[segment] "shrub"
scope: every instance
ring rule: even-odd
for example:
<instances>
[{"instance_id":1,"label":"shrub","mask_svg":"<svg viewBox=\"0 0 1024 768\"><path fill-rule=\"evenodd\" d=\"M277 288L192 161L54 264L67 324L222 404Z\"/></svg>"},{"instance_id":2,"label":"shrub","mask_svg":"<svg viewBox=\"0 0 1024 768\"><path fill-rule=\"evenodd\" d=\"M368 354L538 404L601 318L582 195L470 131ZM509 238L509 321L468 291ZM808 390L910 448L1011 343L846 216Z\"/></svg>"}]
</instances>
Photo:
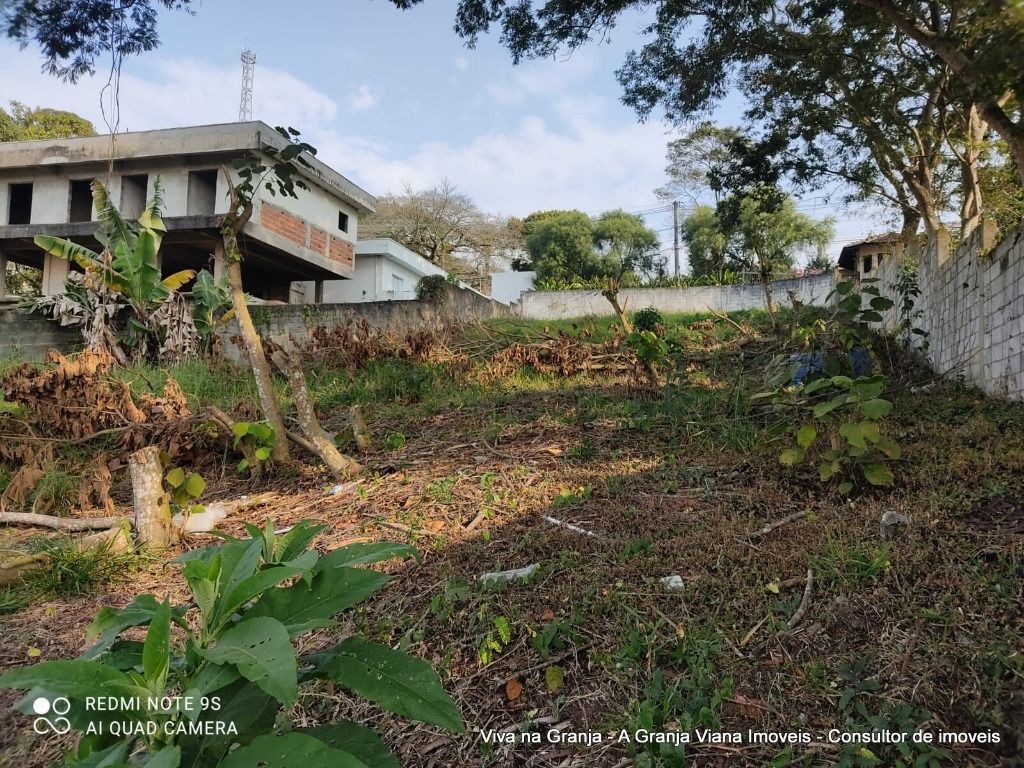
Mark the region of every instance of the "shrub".
<instances>
[{"instance_id":1,"label":"shrub","mask_svg":"<svg viewBox=\"0 0 1024 768\"><path fill-rule=\"evenodd\" d=\"M427 301L440 304L445 302L448 298L449 286L449 280L443 275L428 275L419 280L416 287L416 300Z\"/></svg>"},{"instance_id":2,"label":"shrub","mask_svg":"<svg viewBox=\"0 0 1024 768\"><path fill-rule=\"evenodd\" d=\"M664 325L664 320L659 310L652 306L637 311L633 317L633 326L636 331L646 331L659 334Z\"/></svg>"},{"instance_id":3,"label":"shrub","mask_svg":"<svg viewBox=\"0 0 1024 768\"><path fill-rule=\"evenodd\" d=\"M311 728L279 729L306 682L328 679L396 714L458 732L464 731L463 720L429 663L352 635L327 650L299 655L294 642L314 629L336 626L332 617L370 596L390 579L383 573L356 567L416 553L410 546L385 542L352 544L321 557L308 546L324 527L304 522L279 537L269 522L264 531L249 525L250 538L229 539L226 544L193 550L178 558L193 598L179 607L150 595L140 595L122 609L102 608L88 630L95 643L76 660L45 661L0 675L0 687L31 689L17 707L29 715L38 697L67 699L68 710L61 714L74 729L84 732L77 751L65 764L119 766L136 763L167 768L203 768L216 766L355 765L393 768L398 762L372 730L347 720ZM87 696L117 698L122 707L114 711L87 710ZM119 638L126 629L148 626L144 642ZM113 721L129 725L125 732L109 727Z\"/></svg>"}]
</instances>

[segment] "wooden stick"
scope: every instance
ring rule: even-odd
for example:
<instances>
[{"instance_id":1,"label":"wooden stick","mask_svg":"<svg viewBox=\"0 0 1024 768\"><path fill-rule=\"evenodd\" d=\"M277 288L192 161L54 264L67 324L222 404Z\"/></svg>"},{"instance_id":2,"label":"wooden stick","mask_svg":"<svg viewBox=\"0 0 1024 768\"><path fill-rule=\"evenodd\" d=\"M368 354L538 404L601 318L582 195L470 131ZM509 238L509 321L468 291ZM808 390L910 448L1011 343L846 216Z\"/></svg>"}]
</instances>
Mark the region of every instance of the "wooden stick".
<instances>
[{"instance_id":1,"label":"wooden stick","mask_svg":"<svg viewBox=\"0 0 1024 768\"><path fill-rule=\"evenodd\" d=\"M764 536L771 532L777 528L805 517L807 513L807 509L799 512L789 515L781 519L765 525L765 526L747 535L749 536Z\"/></svg>"},{"instance_id":2,"label":"wooden stick","mask_svg":"<svg viewBox=\"0 0 1024 768\"><path fill-rule=\"evenodd\" d=\"M813 587L813 571L808 568L804 592L800 603L797 609L787 623L787 629L792 630L803 618L809 606Z\"/></svg>"},{"instance_id":3,"label":"wooden stick","mask_svg":"<svg viewBox=\"0 0 1024 768\"><path fill-rule=\"evenodd\" d=\"M50 515L28 513L2 512L0 516L0 523L12 525L37 526L66 531L79 531L108 529L118 525L127 518L119 516L111 517L81 518L62 518Z\"/></svg>"}]
</instances>

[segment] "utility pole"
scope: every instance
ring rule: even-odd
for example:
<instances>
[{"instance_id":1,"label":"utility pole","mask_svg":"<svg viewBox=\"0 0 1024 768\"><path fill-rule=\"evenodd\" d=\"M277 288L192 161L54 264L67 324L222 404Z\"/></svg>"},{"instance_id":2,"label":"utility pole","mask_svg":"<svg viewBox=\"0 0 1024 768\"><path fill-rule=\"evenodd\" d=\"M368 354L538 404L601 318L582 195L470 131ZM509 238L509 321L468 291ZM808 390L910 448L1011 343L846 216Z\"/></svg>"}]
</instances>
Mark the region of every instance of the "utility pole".
<instances>
[{"instance_id":1,"label":"utility pole","mask_svg":"<svg viewBox=\"0 0 1024 768\"><path fill-rule=\"evenodd\" d=\"M673 225L674 247L674 273L677 278L680 274L680 244L679 205L678 201L673 201Z\"/></svg>"},{"instance_id":2,"label":"utility pole","mask_svg":"<svg viewBox=\"0 0 1024 768\"><path fill-rule=\"evenodd\" d=\"M241 55L241 60L243 64L242 81L239 114L239 122L246 122L252 120L253 83L256 58L255 52L250 49L245 49Z\"/></svg>"}]
</instances>

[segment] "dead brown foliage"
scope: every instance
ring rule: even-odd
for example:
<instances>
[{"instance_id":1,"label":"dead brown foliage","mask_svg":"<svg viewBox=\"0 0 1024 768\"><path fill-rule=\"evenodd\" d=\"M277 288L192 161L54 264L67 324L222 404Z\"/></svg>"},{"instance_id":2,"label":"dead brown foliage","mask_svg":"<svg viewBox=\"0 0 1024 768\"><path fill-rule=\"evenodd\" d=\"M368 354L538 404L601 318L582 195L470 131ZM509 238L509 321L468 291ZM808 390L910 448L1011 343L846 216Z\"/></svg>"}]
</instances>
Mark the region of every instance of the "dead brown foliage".
<instances>
[{"instance_id":1,"label":"dead brown foliage","mask_svg":"<svg viewBox=\"0 0 1024 768\"><path fill-rule=\"evenodd\" d=\"M124 429L121 442L125 448L137 448L146 442L142 431L131 429L136 425L166 425L190 416L188 404L176 382L169 380L162 396L144 394L135 398L128 383L108 375L115 359L105 351L87 349L80 353L66 357L52 350L46 356L47 367L41 368L26 363L10 371L0 384L5 400L25 406L26 416L20 421L28 435L60 439L81 440L105 431ZM25 448L16 441L4 441L0 446L0 460L26 460Z\"/></svg>"}]
</instances>

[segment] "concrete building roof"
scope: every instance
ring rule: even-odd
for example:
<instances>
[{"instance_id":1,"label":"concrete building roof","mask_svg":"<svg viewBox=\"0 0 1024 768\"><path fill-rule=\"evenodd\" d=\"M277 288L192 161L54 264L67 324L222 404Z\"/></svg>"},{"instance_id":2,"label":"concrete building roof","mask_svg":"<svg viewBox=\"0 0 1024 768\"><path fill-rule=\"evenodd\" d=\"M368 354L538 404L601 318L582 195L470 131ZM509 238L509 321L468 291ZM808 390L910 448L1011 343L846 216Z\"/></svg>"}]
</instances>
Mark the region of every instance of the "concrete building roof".
<instances>
[{"instance_id":1,"label":"concrete building roof","mask_svg":"<svg viewBox=\"0 0 1024 768\"><path fill-rule=\"evenodd\" d=\"M395 241L387 238L375 238L357 241L355 248L356 260L374 256L386 258L403 265L413 272L420 276L441 275L447 276L447 272L431 262Z\"/></svg>"},{"instance_id":2,"label":"concrete building roof","mask_svg":"<svg viewBox=\"0 0 1024 768\"><path fill-rule=\"evenodd\" d=\"M284 148L288 141L262 120L242 123L226 123L114 134L113 160L120 160L217 154L230 155L272 147L278 149ZM0 169L11 169L109 162L111 149L111 135L89 137L11 142L0 145ZM301 169L302 174L311 182L344 200L364 213L375 210L376 198L313 156L305 155L310 167Z\"/></svg>"}]
</instances>

